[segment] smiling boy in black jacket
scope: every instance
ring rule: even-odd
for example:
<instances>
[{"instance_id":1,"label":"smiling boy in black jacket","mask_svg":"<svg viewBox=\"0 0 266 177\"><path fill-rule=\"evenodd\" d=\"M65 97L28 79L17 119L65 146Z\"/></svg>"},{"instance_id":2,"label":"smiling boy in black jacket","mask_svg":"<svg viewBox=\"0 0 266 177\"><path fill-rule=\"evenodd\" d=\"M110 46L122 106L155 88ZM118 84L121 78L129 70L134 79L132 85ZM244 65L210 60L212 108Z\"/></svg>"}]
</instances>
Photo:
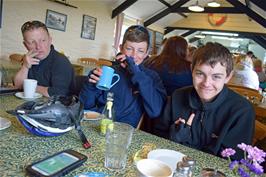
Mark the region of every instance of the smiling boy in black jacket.
<instances>
[{"instance_id":1,"label":"smiling boy in black jacket","mask_svg":"<svg viewBox=\"0 0 266 177\"><path fill-rule=\"evenodd\" d=\"M171 99L164 110L164 114L159 123L155 124L155 134L196 149L219 156L222 150L226 148L234 148L237 152L233 158L238 159L242 158L243 153L236 148L238 144L242 143L251 144L253 136L255 120L255 114L251 103L242 96L227 88L226 84L230 79L232 75L233 65L232 57L228 49L217 43L208 43L197 50L193 57L192 66L193 87L189 87L176 90L172 95Z\"/></svg>"}]
</instances>

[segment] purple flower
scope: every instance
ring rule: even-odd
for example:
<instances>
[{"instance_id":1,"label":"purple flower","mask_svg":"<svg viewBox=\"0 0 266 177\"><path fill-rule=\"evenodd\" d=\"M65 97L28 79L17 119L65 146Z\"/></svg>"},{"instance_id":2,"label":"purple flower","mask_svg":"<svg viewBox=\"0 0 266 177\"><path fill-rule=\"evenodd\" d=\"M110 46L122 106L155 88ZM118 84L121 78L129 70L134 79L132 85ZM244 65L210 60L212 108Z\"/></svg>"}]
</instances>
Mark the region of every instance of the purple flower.
<instances>
[{"instance_id":1,"label":"purple flower","mask_svg":"<svg viewBox=\"0 0 266 177\"><path fill-rule=\"evenodd\" d=\"M239 175L242 177L249 177L251 176L247 173L245 171L243 168L239 167L238 170Z\"/></svg>"},{"instance_id":2,"label":"purple flower","mask_svg":"<svg viewBox=\"0 0 266 177\"><path fill-rule=\"evenodd\" d=\"M252 164L252 165L250 169L252 171L256 174L261 175L259 174L263 174L264 171L262 166L260 164L256 163Z\"/></svg>"},{"instance_id":3,"label":"purple flower","mask_svg":"<svg viewBox=\"0 0 266 177\"><path fill-rule=\"evenodd\" d=\"M244 143L240 143L242 144L239 144L236 146L244 151L246 151L246 149L247 145Z\"/></svg>"},{"instance_id":4,"label":"purple flower","mask_svg":"<svg viewBox=\"0 0 266 177\"><path fill-rule=\"evenodd\" d=\"M248 148L247 150L248 156L246 157L254 162L262 163L262 162L266 160L264 159L266 155L266 153L262 150L256 147L252 148Z\"/></svg>"},{"instance_id":5,"label":"purple flower","mask_svg":"<svg viewBox=\"0 0 266 177\"><path fill-rule=\"evenodd\" d=\"M222 157L228 157L228 158L236 153L237 152L233 149L231 148L228 148L224 149L221 153Z\"/></svg>"},{"instance_id":6,"label":"purple flower","mask_svg":"<svg viewBox=\"0 0 266 177\"><path fill-rule=\"evenodd\" d=\"M234 161L229 164L229 168L232 170L239 165L239 161L236 160Z\"/></svg>"},{"instance_id":7,"label":"purple flower","mask_svg":"<svg viewBox=\"0 0 266 177\"><path fill-rule=\"evenodd\" d=\"M237 147L244 151L244 159L242 159L239 161L234 161L229 164L229 168L235 172L236 172L242 177L250 177L250 175L254 175L255 174L259 175L263 174L263 167L259 164L265 161L266 153L262 150L256 147L252 147L251 145L247 145L244 143L240 143L242 144L238 144ZM227 148L221 152L222 157L227 157L230 161L230 156L231 156L235 154L235 150L230 148Z\"/></svg>"}]
</instances>

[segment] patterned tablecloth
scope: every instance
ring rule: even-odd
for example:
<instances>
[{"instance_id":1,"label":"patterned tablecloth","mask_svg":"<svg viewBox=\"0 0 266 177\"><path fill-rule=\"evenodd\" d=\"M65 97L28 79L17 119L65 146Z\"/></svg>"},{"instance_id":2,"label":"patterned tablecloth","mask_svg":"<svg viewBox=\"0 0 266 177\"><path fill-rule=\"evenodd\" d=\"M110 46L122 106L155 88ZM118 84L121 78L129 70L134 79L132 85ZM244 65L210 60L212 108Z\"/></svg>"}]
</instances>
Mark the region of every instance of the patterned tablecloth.
<instances>
[{"instance_id":1,"label":"patterned tablecloth","mask_svg":"<svg viewBox=\"0 0 266 177\"><path fill-rule=\"evenodd\" d=\"M74 176L83 172L104 172L116 177L121 176L121 177L128 176L137 176L136 167L132 159L133 155L142 147L144 143L151 143L155 144L157 148L170 149L178 151L195 159L197 164L194 171L194 176L198 176L201 169L205 167L218 169L224 173L229 177L233 176L228 167L228 163L226 160L198 151L150 134L137 130L134 133L128 154L128 160L126 168L120 171L113 171L109 170L104 167L104 162L105 140L103 136L99 135L98 126L99 121L85 121L81 123L85 134L92 144L91 149L84 149L78 136L77 132L73 130L59 137L40 137L29 134L14 116L6 113L6 110L14 109L17 106L24 102L23 101L11 95L6 96L0 96L0 116L10 120L12 124L10 127L4 130L0 130L0 177L11 176L26 176L25 169L27 165L54 153L67 149L73 149L88 156L88 159L85 164L71 172L71 173L66 176Z\"/></svg>"}]
</instances>

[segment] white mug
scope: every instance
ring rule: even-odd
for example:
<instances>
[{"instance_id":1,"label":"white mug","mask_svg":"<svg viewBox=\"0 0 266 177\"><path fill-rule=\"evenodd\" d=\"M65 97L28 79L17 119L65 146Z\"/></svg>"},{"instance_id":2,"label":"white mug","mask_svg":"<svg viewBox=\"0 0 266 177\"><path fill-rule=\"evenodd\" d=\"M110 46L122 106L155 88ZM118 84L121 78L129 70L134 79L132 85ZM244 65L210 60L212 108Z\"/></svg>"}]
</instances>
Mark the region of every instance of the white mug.
<instances>
[{"instance_id":1,"label":"white mug","mask_svg":"<svg viewBox=\"0 0 266 177\"><path fill-rule=\"evenodd\" d=\"M27 98L33 98L36 90L37 84L37 80L31 79L24 79L23 85L24 93L24 97Z\"/></svg>"}]
</instances>

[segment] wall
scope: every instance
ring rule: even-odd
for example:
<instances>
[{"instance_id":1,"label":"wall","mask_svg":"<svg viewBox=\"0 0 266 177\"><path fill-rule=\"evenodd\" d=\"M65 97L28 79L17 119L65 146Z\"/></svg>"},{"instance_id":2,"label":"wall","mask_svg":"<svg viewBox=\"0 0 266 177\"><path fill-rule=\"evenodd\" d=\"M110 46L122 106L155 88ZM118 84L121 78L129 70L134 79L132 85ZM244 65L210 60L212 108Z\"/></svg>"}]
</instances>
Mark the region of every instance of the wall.
<instances>
[{"instance_id":1,"label":"wall","mask_svg":"<svg viewBox=\"0 0 266 177\"><path fill-rule=\"evenodd\" d=\"M31 20L38 20L45 22L47 8L48 9L59 12L67 15L67 23L65 32L52 29L48 29L52 37L55 48L59 51L63 51L65 55L69 56L71 61L76 61L77 58L84 57L107 58L111 58L112 52L112 47L114 39L114 35L115 19L111 19L112 8L105 3L106 2L96 1L70 0L66 1L70 4L78 7L77 9L69 7L46 0L3 0L3 15L1 33L1 58L7 58L12 53L25 53L26 51L22 43L22 36L20 30L21 25L25 22ZM81 31L83 14L97 18L95 40L84 39L80 37Z\"/></svg>"}]
</instances>

